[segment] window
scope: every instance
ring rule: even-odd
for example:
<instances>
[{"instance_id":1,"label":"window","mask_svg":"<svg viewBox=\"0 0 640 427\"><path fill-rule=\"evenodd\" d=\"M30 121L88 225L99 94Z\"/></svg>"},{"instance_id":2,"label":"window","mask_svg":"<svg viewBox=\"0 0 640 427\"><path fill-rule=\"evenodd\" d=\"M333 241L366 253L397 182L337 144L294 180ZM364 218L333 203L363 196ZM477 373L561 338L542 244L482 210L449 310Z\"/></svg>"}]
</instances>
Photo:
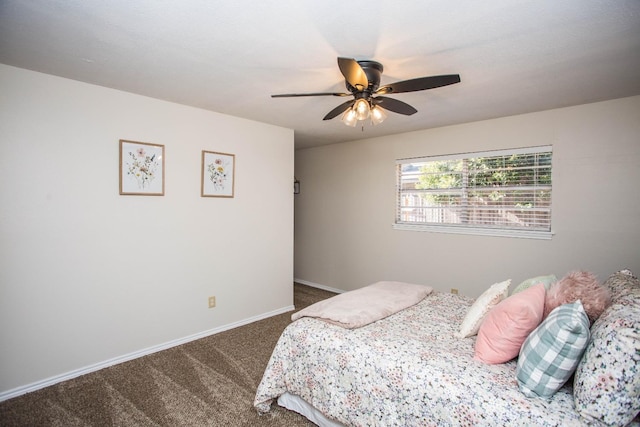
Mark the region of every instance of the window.
<instances>
[{"instance_id":1,"label":"window","mask_svg":"<svg viewBox=\"0 0 640 427\"><path fill-rule=\"evenodd\" d=\"M551 238L551 182L552 150L550 146L509 150L397 160L397 202L395 228L401 229L540 238Z\"/></svg>"}]
</instances>

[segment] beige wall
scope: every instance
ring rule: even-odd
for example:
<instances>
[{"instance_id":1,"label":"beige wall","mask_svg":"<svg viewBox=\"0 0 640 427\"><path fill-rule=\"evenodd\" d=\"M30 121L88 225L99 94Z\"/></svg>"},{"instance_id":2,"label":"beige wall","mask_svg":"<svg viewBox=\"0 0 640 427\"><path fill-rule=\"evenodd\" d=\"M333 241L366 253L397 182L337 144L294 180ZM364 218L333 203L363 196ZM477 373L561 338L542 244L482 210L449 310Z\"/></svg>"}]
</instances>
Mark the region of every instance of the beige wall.
<instances>
[{"instance_id":1,"label":"beige wall","mask_svg":"<svg viewBox=\"0 0 640 427\"><path fill-rule=\"evenodd\" d=\"M296 176L301 182L302 191L295 199L295 278L301 282L335 289L352 290L380 280L395 280L427 284L444 291L457 287L463 294L475 297L492 283L510 278L516 283L533 276L552 273L559 277L574 269L584 269L596 273L602 280L617 269L628 268L640 274L640 96L617 100L391 136L319 147L296 151ZM536 240L393 230L395 195L394 161L399 158L543 145L553 145L553 198L552 227L555 234L551 240Z\"/></svg>"},{"instance_id":2,"label":"beige wall","mask_svg":"<svg viewBox=\"0 0 640 427\"><path fill-rule=\"evenodd\" d=\"M293 248L293 131L281 128L10 67L0 65L0 349L0 398L106 363L133 356L198 335L292 308ZM165 144L166 189L164 197L118 195L118 139ZM219 151L236 154L235 199L200 198L201 150ZM209 295L217 296L217 308L208 309L207 300Z\"/></svg>"}]
</instances>

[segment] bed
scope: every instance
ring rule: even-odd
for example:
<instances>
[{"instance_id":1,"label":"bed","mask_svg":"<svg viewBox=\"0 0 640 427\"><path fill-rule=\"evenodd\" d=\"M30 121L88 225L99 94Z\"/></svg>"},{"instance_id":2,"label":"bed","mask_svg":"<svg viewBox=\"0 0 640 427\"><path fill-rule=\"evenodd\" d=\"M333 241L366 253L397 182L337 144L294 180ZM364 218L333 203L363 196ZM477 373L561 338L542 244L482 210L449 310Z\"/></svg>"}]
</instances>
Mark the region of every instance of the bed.
<instances>
[{"instance_id":1,"label":"bed","mask_svg":"<svg viewBox=\"0 0 640 427\"><path fill-rule=\"evenodd\" d=\"M588 424L575 409L572 381L567 383L548 399L529 398L519 390L516 378L516 360L490 365L474 360L475 337L461 339L456 335L474 300L467 297L433 291L419 302L382 319L357 328L348 328L313 317L302 317L290 324L280 337L256 393L254 407L261 413L267 413L276 398L281 405L301 413L318 425L373 426L522 425L551 426L580 426ZM597 420L589 419L592 425L604 424Z\"/></svg>"}]
</instances>

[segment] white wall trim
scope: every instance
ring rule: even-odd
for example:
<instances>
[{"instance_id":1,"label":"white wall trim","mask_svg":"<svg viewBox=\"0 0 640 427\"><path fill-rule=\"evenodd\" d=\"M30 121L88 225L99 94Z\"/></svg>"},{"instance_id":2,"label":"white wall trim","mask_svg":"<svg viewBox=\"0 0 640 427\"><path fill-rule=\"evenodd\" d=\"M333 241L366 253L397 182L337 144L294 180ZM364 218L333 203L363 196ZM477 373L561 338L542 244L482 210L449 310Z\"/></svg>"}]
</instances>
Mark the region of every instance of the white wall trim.
<instances>
[{"instance_id":1,"label":"white wall trim","mask_svg":"<svg viewBox=\"0 0 640 427\"><path fill-rule=\"evenodd\" d=\"M216 334L245 325L294 310L294 306L290 305L279 309L232 323L174 340L161 344L120 356L78 369L71 371L0 393L0 402L28 393L93 372L115 365L148 355Z\"/></svg>"},{"instance_id":2,"label":"white wall trim","mask_svg":"<svg viewBox=\"0 0 640 427\"><path fill-rule=\"evenodd\" d=\"M392 228L396 230L443 233L470 235L501 237L519 238L551 240L555 232L553 231L538 231L492 228L470 227L435 225L392 223Z\"/></svg>"},{"instance_id":3,"label":"white wall trim","mask_svg":"<svg viewBox=\"0 0 640 427\"><path fill-rule=\"evenodd\" d=\"M336 293L343 293L347 291L335 288L334 288L324 285L300 279L294 278L294 282L313 287Z\"/></svg>"}]
</instances>

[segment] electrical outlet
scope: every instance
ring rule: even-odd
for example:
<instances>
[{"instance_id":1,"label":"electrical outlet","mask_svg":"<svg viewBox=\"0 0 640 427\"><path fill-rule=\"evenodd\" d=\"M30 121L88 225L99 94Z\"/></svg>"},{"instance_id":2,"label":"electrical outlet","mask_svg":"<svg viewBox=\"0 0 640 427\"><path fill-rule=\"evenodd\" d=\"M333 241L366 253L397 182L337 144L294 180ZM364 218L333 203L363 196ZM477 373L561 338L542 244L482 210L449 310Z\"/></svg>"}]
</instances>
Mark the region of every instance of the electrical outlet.
<instances>
[{"instance_id":1,"label":"electrical outlet","mask_svg":"<svg viewBox=\"0 0 640 427\"><path fill-rule=\"evenodd\" d=\"M210 296L208 299L208 304L209 308L214 308L216 305L216 297L214 296Z\"/></svg>"},{"instance_id":2,"label":"electrical outlet","mask_svg":"<svg viewBox=\"0 0 640 427\"><path fill-rule=\"evenodd\" d=\"M451 288L450 292L453 294L458 294L458 289L454 288Z\"/></svg>"}]
</instances>

